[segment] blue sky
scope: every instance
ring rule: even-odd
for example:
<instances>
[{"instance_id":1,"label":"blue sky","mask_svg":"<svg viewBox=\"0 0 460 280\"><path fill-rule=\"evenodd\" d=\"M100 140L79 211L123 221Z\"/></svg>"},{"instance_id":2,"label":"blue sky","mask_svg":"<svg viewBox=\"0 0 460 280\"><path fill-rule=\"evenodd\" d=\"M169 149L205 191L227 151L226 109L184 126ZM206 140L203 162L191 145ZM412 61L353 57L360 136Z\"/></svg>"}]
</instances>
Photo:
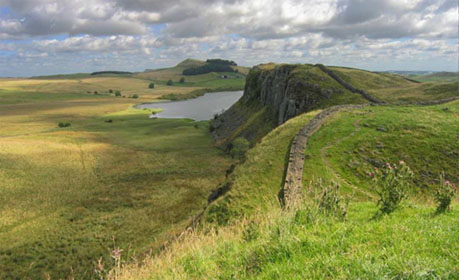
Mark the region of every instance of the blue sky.
<instances>
[{"instance_id":1,"label":"blue sky","mask_svg":"<svg viewBox=\"0 0 460 280\"><path fill-rule=\"evenodd\" d=\"M203 59L217 57L234 60L241 65L249 66L269 62L304 63L319 63L355 67L371 70L413 70L458 71L458 0L292 0L286 1L264 0L171 0L166 2L157 0L21 0L0 0L0 76L25 76L110 70L142 71L147 68L155 68L171 66L187 58Z\"/></svg>"}]
</instances>

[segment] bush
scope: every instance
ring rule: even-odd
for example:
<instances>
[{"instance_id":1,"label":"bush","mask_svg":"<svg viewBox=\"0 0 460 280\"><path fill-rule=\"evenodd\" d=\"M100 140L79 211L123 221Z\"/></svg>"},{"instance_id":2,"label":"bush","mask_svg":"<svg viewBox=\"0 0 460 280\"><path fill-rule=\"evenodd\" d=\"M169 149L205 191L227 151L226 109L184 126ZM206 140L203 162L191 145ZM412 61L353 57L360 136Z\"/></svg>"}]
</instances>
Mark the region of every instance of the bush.
<instances>
[{"instance_id":1,"label":"bush","mask_svg":"<svg viewBox=\"0 0 460 280\"><path fill-rule=\"evenodd\" d=\"M121 93L118 89L116 92L115 90L115 96L119 97L120 95L121 97Z\"/></svg>"},{"instance_id":2,"label":"bush","mask_svg":"<svg viewBox=\"0 0 460 280\"><path fill-rule=\"evenodd\" d=\"M250 144L248 140L242 137L238 137L233 141L232 146L230 153L233 158L237 158L242 159L244 158L245 154L249 148Z\"/></svg>"},{"instance_id":3,"label":"bush","mask_svg":"<svg viewBox=\"0 0 460 280\"><path fill-rule=\"evenodd\" d=\"M111 89L109 89L109 93L113 93L113 90Z\"/></svg>"},{"instance_id":4,"label":"bush","mask_svg":"<svg viewBox=\"0 0 460 280\"><path fill-rule=\"evenodd\" d=\"M58 127L63 128L64 127L68 127L72 125L68 122L59 122L58 125Z\"/></svg>"},{"instance_id":5,"label":"bush","mask_svg":"<svg viewBox=\"0 0 460 280\"><path fill-rule=\"evenodd\" d=\"M136 94L135 94L130 97L136 99L140 97Z\"/></svg>"},{"instance_id":6,"label":"bush","mask_svg":"<svg viewBox=\"0 0 460 280\"><path fill-rule=\"evenodd\" d=\"M184 83L185 82L185 78L183 76L179 81L179 83Z\"/></svg>"},{"instance_id":7,"label":"bush","mask_svg":"<svg viewBox=\"0 0 460 280\"><path fill-rule=\"evenodd\" d=\"M94 95L98 95L98 91L94 91Z\"/></svg>"},{"instance_id":8,"label":"bush","mask_svg":"<svg viewBox=\"0 0 460 280\"><path fill-rule=\"evenodd\" d=\"M173 81L172 80L168 80L166 84L169 86L172 86L173 85Z\"/></svg>"},{"instance_id":9,"label":"bush","mask_svg":"<svg viewBox=\"0 0 460 280\"><path fill-rule=\"evenodd\" d=\"M379 197L377 204L381 208L379 209L382 214L389 214L396 210L402 200L406 198L408 194L411 178L413 177L413 173L409 167L402 160L397 164L392 164L387 162L385 166L379 169L374 168L374 172L368 172L369 176L371 176L377 188L377 193Z\"/></svg>"},{"instance_id":10,"label":"bush","mask_svg":"<svg viewBox=\"0 0 460 280\"><path fill-rule=\"evenodd\" d=\"M440 181L438 187L435 192L435 199L438 204L436 211L438 213L443 213L449 210L451 202L456 192L456 188L455 184L454 184L449 181L445 179L445 177L444 173L441 173L440 177Z\"/></svg>"},{"instance_id":11,"label":"bush","mask_svg":"<svg viewBox=\"0 0 460 280\"><path fill-rule=\"evenodd\" d=\"M149 85L149 88L152 89L154 88L154 84L152 81Z\"/></svg>"}]
</instances>

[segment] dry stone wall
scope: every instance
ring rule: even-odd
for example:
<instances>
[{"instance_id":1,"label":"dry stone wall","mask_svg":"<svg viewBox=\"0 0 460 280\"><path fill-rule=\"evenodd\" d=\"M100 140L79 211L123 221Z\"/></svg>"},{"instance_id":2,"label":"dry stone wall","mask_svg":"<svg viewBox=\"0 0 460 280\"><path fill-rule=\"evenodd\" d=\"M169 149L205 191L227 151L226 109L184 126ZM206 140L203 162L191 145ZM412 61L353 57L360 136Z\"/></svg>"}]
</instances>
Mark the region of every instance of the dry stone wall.
<instances>
[{"instance_id":1,"label":"dry stone wall","mask_svg":"<svg viewBox=\"0 0 460 280\"><path fill-rule=\"evenodd\" d=\"M296 208L301 198L303 169L305 158L305 151L308 140L329 118L341 110L346 109L356 109L361 108L366 105L338 105L326 109L322 111L312 119L299 130L294 138L290 149L289 158L283 190L283 201L285 209L291 209Z\"/></svg>"}]
</instances>

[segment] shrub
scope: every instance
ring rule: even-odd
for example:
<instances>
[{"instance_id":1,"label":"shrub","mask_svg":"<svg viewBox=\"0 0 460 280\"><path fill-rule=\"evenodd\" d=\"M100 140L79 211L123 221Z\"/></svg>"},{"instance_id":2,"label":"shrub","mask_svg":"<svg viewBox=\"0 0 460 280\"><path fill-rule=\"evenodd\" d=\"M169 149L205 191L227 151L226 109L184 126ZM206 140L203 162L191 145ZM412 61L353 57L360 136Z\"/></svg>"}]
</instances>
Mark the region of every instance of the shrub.
<instances>
[{"instance_id":1,"label":"shrub","mask_svg":"<svg viewBox=\"0 0 460 280\"><path fill-rule=\"evenodd\" d=\"M58 125L58 127L64 128L62 127L68 127L72 125L68 122L59 122Z\"/></svg>"},{"instance_id":2,"label":"shrub","mask_svg":"<svg viewBox=\"0 0 460 280\"><path fill-rule=\"evenodd\" d=\"M438 213L443 213L449 210L451 201L455 195L456 189L456 188L455 184L454 184L449 181L445 179L445 177L444 173L441 173L440 177L440 181L438 186L435 192L435 199L438 204L436 211Z\"/></svg>"},{"instance_id":3,"label":"shrub","mask_svg":"<svg viewBox=\"0 0 460 280\"><path fill-rule=\"evenodd\" d=\"M120 95L121 97L121 93L118 89L116 92L115 90L115 96L119 97Z\"/></svg>"},{"instance_id":4,"label":"shrub","mask_svg":"<svg viewBox=\"0 0 460 280\"><path fill-rule=\"evenodd\" d=\"M185 78L183 76L179 81L179 83L184 83L185 82Z\"/></svg>"},{"instance_id":5,"label":"shrub","mask_svg":"<svg viewBox=\"0 0 460 280\"><path fill-rule=\"evenodd\" d=\"M98 95L98 91L94 91L94 95Z\"/></svg>"},{"instance_id":6,"label":"shrub","mask_svg":"<svg viewBox=\"0 0 460 280\"><path fill-rule=\"evenodd\" d=\"M173 81L172 80L168 80L166 84L169 86L173 85Z\"/></svg>"},{"instance_id":7,"label":"shrub","mask_svg":"<svg viewBox=\"0 0 460 280\"><path fill-rule=\"evenodd\" d=\"M149 88L152 89L154 88L154 84L152 81L149 85Z\"/></svg>"},{"instance_id":8,"label":"shrub","mask_svg":"<svg viewBox=\"0 0 460 280\"><path fill-rule=\"evenodd\" d=\"M136 94L135 94L130 97L136 99L140 97Z\"/></svg>"},{"instance_id":9,"label":"shrub","mask_svg":"<svg viewBox=\"0 0 460 280\"><path fill-rule=\"evenodd\" d=\"M250 144L248 140L242 137L238 137L233 141L232 146L230 153L233 158L237 158L242 159L244 158L245 154L249 148Z\"/></svg>"},{"instance_id":10,"label":"shrub","mask_svg":"<svg viewBox=\"0 0 460 280\"><path fill-rule=\"evenodd\" d=\"M109 89L109 93L113 93L113 90L111 89Z\"/></svg>"},{"instance_id":11,"label":"shrub","mask_svg":"<svg viewBox=\"0 0 460 280\"><path fill-rule=\"evenodd\" d=\"M397 164L386 163L381 169L374 168L374 172L368 172L368 175L372 177L377 189L377 193L379 197L377 204L380 208L380 212L383 214L389 214L396 210L402 200L406 198L408 194L411 178L413 177L413 173L409 167L402 160Z\"/></svg>"}]
</instances>

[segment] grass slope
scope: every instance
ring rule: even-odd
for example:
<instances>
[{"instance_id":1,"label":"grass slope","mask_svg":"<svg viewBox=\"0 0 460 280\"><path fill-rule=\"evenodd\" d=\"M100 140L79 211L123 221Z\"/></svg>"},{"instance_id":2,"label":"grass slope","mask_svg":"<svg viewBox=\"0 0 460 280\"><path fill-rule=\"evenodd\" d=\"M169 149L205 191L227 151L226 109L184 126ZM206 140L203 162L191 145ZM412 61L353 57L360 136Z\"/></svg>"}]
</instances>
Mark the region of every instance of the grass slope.
<instances>
[{"instance_id":1,"label":"grass slope","mask_svg":"<svg viewBox=\"0 0 460 280\"><path fill-rule=\"evenodd\" d=\"M422 75L409 75L409 78L422 82L458 82L459 80L459 73L457 72L436 72L438 73L434 73Z\"/></svg>"},{"instance_id":2,"label":"grass slope","mask_svg":"<svg viewBox=\"0 0 460 280\"><path fill-rule=\"evenodd\" d=\"M201 233L190 233L159 256L148 261L142 267L128 266L123 269L117 279L300 279L456 279L458 275L458 205L449 213L433 217L434 208L426 206L407 207L381 219L371 219L377 210L374 204L366 202L350 203L347 221L342 221L323 216L310 215L308 211L301 210L294 214L271 211L250 221L246 221L205 234Z\"/></svg>"},{"instance_id":3,"label":"grass slope","mask_svg":"<svg viewBox=\"0 0 460 280\"><path fill-rule=\"evenodd\" d=\"M388 162L397 162L402 159L411 167L415 174L413 185L421 192L428 192L431 187L437 184L441 170L445 172L448 179L454 182L458 182L458 101L452 103L426 107L406 106L402 107L386 106L367 107L363 109L340 113L332 118L329 122L313 135L308 143L304 171L304 185L308 185L314 177L337 181L342 184L349 193L355 192L358 197L368 198L373 187L366 173L374 167L378 167Z\"/></svg>"},{"instance_id":4,"label":"grass slope","mask_svg":"<svg viewBox=\"0 0 460 280\"><path fill-rule=\"evenodd\" d=\"M14 88L10 87L0 92L0 198L0 279L42 279L49 276L53 279L73 277L79 279L91 277L98 258L102 258L107 266L112 260L110 251L119 246L124 253L134 257L150 248L156 249L172 236L182 230L192 216L203 207L210 192L222 180L231 160L213 146L207 123L176 119L148 119L150 111L127 109L139 100L81 93L52 92L46 93L30 89L41 81L26 80L24 84L13 80ZM58 122L71 122L71 127L57 128Z\"/></svg>"},{"instance_id":5,"label":"grass slope","mask_svg":"<svg viewBox=\"0 0 460 280\"><path fill-rule=\"evenodd\" d=\"M409 103L458 97L458 81L443 80L443 82L431 83L431 80L423 80L428 83L417 83L409 80L402 76L396 74L371 72L353 68L335 67L329 67L345 80L357 88L368 91L372 95L380 99L390 103Z\"/></svg>"},{"instance_id":6,"label":"grass slope","mask_svg":"<svg viewBox=\"0 0 460 280\"><path fill-rule=\"evenodd\" d=\"M284 170L291 141L297 131L306 122L314 116L317 112L312 112L290 120L283 125L274 129L266 136L252 149L247 154L247 158L244 163L237 166L233 173L229 176L228 181L232 184L229 192L223 197L212 204L204 215L206 221L210 223L223 224L233 221L262 209L266 210L279 207L277 196L283 184Z\"/></svg>"},{"instance_id":7,"label":"grass slope","mask_svg":"<svg viewBox=\"0 0 460 280\"><path fill-rule=\"evenodd\" d=\"M435 215L436 207L430 198L432 185L437 183L439 172L444 169L449 179L458 184L458 101L447 104L425 107L407 106L403 107L391 106L370 107L338 114L320 129L308 142L304 172L305 200L300 209L294 212L284 212L280 210L277 196L283 184L283 174L290 142L297 129L314 116L316 112L299 116L273 130L248 152L246 161L237 167L228 180L232 182L231 190L211 206L205 216L202 228L186 234L157 256L153 256L141 266L128 264L120 270L114 269L111 275L118 274L120 279L381 279L456 279L459 273L458 210L458 197L451 212ZM376 162L395 161L403 158L415 172L414 189L424 189L422 197L414 195L391 215L375 218L378 209L375 203L375 195L370 180L364 173L371 165L368 161ZM339 219L316 212L312 198L307 190L311 179L319 177L326 181L333 180L341 182L343 193L351 199L346 220Z\"/></svg>"}]
</instances>

